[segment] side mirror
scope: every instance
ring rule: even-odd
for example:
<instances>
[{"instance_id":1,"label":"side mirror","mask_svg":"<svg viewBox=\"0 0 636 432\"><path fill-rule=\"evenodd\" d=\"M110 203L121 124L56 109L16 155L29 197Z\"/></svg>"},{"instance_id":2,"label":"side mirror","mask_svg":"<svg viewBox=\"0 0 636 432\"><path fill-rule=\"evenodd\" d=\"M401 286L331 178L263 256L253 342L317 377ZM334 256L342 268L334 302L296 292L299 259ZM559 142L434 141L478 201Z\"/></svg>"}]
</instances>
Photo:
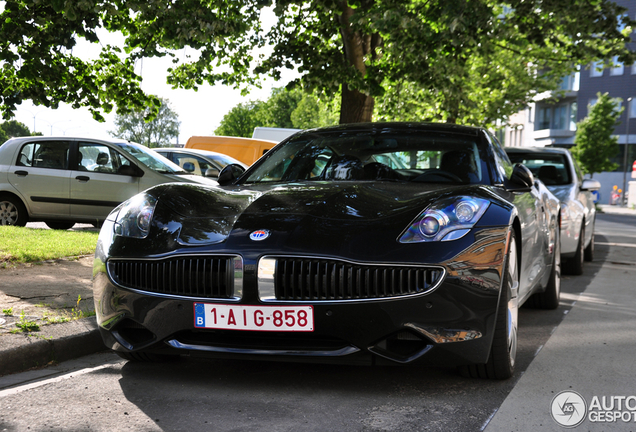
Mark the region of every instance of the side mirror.
<instances>
[{"instance_id":1,"label":"side mirror","mask_svg":"<svg viewBox=\"0 0 636 432\"><path fill-rule=\"evenodd\" d=\"M134 165L121 165L118 170L118 174L125 175L133 177L141 177L144 175L144 171L142 170L138 167Z\"/></svg>"},{"instance_id":2,"label":"side mirror","mask_svg":"<svg viewBox=\"0 0 636 432\"><path fill-rule=\"evenodd\" d=\"M183 164L183 169L188 172L191 173L195 171L195 167L193 163L191 162L187 162Z\"/></svg>"},{"instance_id":3,"label":"side mirror","mask_svg":"<svg viewBox=\"0 0 636 432\"><path fill-rule=\"evenodd\" d=\"M205 177L218 178L219 176L219 170L215 168L208 168L205 172Z\"/></svg>"},{"instance_id":4,"label":"side mirror","mask_svg":"<svg viewBox=\"0 0 636 432\"><path fill-rule=\"evenodd\" d=\"M237 164L231 164L224 167L219 174L217 182L222 186L231 184L236 182L236 180L246 171L241 165Z\"/></svg>"},{"instance_id":5,"label":"side mirror","mask_svg":"<svg viewBox=\"0 0 636 432\"><path fill-rule=\"evenodd\" d=\"M583 191L595 191L600 189L601 188L601 184L598 180L590 179L584 179L583 181L580 189Z\"/></svg>"},{"instance_id":6,"label":"side mirror","mask_svg":"<svg viewBox=\"0 0 636 432\"><path fill-rule=\"evenodd\" d=\"M526 192L530 191L533 186L535 181L534 176L532 173L525 165L517 163L514 167L507 188L508 190L522 192Z\"/></svg>"}]
</instances>

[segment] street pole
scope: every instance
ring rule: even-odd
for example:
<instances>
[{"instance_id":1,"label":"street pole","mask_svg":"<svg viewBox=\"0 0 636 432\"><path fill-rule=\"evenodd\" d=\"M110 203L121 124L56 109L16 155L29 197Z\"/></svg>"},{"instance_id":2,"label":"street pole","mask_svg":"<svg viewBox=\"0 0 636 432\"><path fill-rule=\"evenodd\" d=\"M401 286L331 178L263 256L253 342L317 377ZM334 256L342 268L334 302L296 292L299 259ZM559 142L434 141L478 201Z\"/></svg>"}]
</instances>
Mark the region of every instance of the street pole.
<instances>
[{"instance_id":1,"label":"street pole","mask_svg":"<svg viewBox=\"0 0 636 432\"><path fill-rule=\"evenodd\" d=\"M623 186L623 190L621 199L622 203L622 207L628 205L625 199L627 182L627 172L628 168L627 166L628 162L629 138L630 109L631 101L632 101L632 97L627 98L626 113L626 135L624 153L624 167Z\"/></svg>"}]
</instances>

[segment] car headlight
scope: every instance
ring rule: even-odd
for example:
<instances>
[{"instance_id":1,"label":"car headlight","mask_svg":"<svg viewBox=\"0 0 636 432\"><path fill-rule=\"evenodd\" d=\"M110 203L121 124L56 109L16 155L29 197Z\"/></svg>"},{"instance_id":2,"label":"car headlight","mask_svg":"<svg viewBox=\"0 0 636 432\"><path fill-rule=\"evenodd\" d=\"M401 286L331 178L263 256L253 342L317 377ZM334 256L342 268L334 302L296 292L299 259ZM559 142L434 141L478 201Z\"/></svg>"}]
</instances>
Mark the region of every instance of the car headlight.
<instances>
[{"instance_id":1,"label":"car headlight","mask_svg":"<svg viewBox=\"0 0 636 432\"><path fill-rule=\"evenodd\" d=\"M399 243L411 243L455 240L465 236L479 220L490 204L488 200L480 198L464 196L441 199L432 204L415 219L404 233L399 238Z\"/></svg>"},{"instance_id":2,"label":"car headlight","mask_svg":"<svg viewBox=\"0 0 636 432\"><path fill-rule=\"evenodd\" d=\"M127 201L123 203L115 219L114 228L115 234L123 237L144 238L148 235L153 215L157 202L156 198L150 195L142 193L133 197Z\"/></svg>"}]
</instances>

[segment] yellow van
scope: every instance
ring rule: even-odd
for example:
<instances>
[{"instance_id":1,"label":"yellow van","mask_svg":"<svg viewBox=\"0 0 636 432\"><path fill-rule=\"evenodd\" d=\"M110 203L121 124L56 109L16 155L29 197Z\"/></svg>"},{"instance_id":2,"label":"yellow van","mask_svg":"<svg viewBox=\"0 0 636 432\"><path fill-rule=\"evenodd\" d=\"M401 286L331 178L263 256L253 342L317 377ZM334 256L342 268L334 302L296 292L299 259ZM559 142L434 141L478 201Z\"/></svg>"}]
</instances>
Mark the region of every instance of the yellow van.
<instances>
[{"instance_id":1,"label":"yellow van","mask_svg":"<svg viewBox=\"0 0 636 432\"><path fill-rule=\"evenodd\" d=\"M238 137L220 136L191 136L184 147L186 148L208 150L224 154L232 157L248 165L250 165L278 143L275 141Z\"/></svg>"}]
</instances>

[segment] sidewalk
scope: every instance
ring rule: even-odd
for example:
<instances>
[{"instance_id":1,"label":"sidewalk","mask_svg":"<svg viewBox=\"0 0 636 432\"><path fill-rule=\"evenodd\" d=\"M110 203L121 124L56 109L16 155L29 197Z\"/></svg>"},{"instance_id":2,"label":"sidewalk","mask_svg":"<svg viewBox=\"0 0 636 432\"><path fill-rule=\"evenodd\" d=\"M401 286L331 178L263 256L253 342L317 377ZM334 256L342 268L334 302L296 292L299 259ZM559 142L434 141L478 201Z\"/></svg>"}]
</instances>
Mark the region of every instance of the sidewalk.
<instances>
[{"instance_id":1,"label":"sidewalk","mask_svg":"<svg viewBox=\"0 0 636 432\"><path fill-rule=\"evenodd\" d=\"M92 255L75 260L59 260L0 269L0 376L42 366L54 361L58 362L82 356L105 349L98 331L95 317L91 316L94 311L92 288ZM16 324L33 329L33 331L22 331ZM83 316L90 317L76 319Z\"/></svg>"},{"instance_id":2,"label":"sidewalk","mask_svg":"<svg viewBox=\"0 0 636 432\"><path fill-rule=\"evenodd\" d=\"M562 300L575 302L572 308L534 359L486 427L485 432L536 431L553 431L566 430L563 424L570 421L571 430L584 431L636 431L636 378L633 365L636 353L636 249L633 241L622 246L611 247L602 267L600 262L587 263L583 275L578 277L589 283L580 296L562 296ZM636 216L636 211L607 205L603 213ZM635 233L624 233L633 239ZM557 424L552 414L563 423Z\"/></svg>"}]
</instances>

